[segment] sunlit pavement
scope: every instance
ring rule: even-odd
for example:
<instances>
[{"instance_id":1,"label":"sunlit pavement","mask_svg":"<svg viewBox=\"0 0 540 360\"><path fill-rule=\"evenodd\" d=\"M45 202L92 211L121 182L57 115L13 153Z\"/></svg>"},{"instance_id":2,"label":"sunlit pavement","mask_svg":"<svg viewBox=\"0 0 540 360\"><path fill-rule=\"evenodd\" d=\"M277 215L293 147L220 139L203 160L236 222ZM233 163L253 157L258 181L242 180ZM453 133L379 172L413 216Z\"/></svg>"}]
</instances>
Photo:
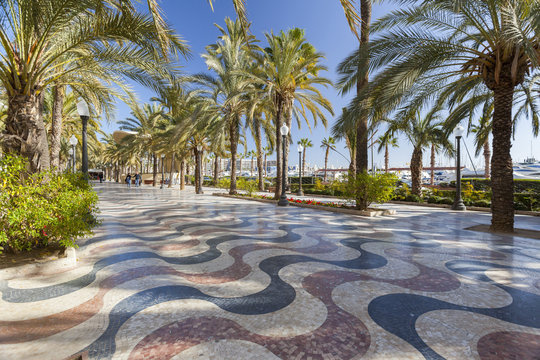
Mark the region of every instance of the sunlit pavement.
<instances>
[{"instance_id":1,"label":"sunlit pavement","mask_svg":"<svg viewBox=\"0 0 540 360\"><path fill-rule=\"evenodd\" d=\"M213 189L205 189L205 195L195 195L192 189L127 188L116 183L96 184L103 223L93 237L81 243L77 269L55 274L0 282L0 359L147 359L473 359L540 359L540 240L464 230L470 226L490 223L490 213L454 212L445 209L386 205L398 211L394 217L366 218L295 207L280 207L270 204L212 196ZM540 230L539 218L516 216L516 227Z\"/></svg>"}]
</instances>

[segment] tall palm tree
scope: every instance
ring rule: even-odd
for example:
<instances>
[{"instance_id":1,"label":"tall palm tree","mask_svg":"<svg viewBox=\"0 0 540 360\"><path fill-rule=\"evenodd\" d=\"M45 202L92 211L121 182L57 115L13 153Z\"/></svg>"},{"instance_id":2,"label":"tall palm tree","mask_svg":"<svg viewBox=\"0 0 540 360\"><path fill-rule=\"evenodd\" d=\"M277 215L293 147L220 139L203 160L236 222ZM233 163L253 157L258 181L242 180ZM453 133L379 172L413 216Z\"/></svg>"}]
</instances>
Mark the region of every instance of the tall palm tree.
<instances>
[{"instance_id":1,"label":"tall palm tree","mask_svg":"<svg viewBox=\"0 0 540 360\"><path fill-rule=\"evenodd\" d=\"M123 144L128 144L131 148L131 153L141 158L144 152L150 152L153 163L153 186L156 186L158 169L157 158L157 153L161 152L158 146L159 136L159 132L164 130L167 122L164 116L164 111L162 105L155 103L151 104L144 104L142 108L135 104L131 113L132 117L126 119L118 122L121 130L126 130L132 132L123 139Z\"/></svg>"},{"instance_id":2,"label":"tall palm tree","mask_svg":"<svg viewBox=\"0 0 540 360\"><path fill-rule=\"evenodd\" d=\"M276 139L276 150L277 176L275 197L280 197L281 191L282 147L280 129L284 123L291 129L292 118L295 118L299 127L301 126L301 120L304 119L310 128L309 118L313 117L315 127L319 118L325 127L327 123L326 115L323 110L333 114L331 104L318 90L317 85L327 86L331 84L330 80L319 75L320 71L325 71L326 67L320 64L323 57L306 39L303 30L296 28L277 34L265 34L269 46L262 52L253 53L260 66L260 71L242 73L247 79L246 81L254 84L251 90L255 97L264 102L272 102L274 108ZM287 140L284 153L285 165L288 163L289 141Z\"/></svg>"},{"instance_id":3,"label":"tall palm tree","mask_svg":"<svg viewBox=\"0 0 540 360\"><path fill-rule=\"evenodd\" d=\"M76 73L83 84L87 72L95 74L98 64L100 70L115 69L117 75L138 80L149 84L156 80L149 72L163 74L168 61L158 55L160 35L151 18L143 16L126 6L118 7L107 1L47 0L39 1L5 0L0 7L0 21L3 25L0 29L0 53L4 54L0 82L9 96L6 126L1 137L4 150L18 153L28 158L31 171L50 168L50 160L48 144L41 113L43 89ZM174 33L168 31L164 34L180 50L186 49L183 43Z\"/></svg>"},{"instance_id":4,"label":"tall palm tree","mask_svg":"<svg viewBox=\"0 0 540 360\"><path fill-rule=\"evenodd\" d=\"M525 80L529 72L540 65L540 26L537 15L540 10L540 3L536 1L496 0L476 0L464 1L438 0L417 2L409 0L410 7L396 11L380 19L373 27L378 31L388 31L370 45L370 55L373 60L373 68L387 67L385 71L377 77L375 91L378 106L393 103L411 96L410 90L421 84L433 94L438 92L455 93L466 87L481 84L492 92L494 101L492 126L493 146L491 166L492 190L492 217L491 230L512 232L514 224L513 197L512 193L513 183L512 161L510 153L512 129L512 115L515 91Z\"/></svg>"},{"instance_id":5,"label":"tall palm tree","mask_svg":"<svg viewBox=\"0 0 540 360\"><path fill-rule=\"evenodd\" d=\"M313 145L312 141L307 138L301 138L298 142L299 145L302 145L303 149L302 160L301 169L302 167L302 174L306 173L305 172L306 154L307 148L309 148L313 147Z\"/></svg>"},{"instance_id":6,"label":"tall palm tree","mask_svg":"<svg viewBox=\"0 0 540 360\"><path fill-rule=\"evenodd\" d=\"M267 156L269 156L273 154L274 150L272 146L271 145L273 144L269 144L263 148L264 154L264 165L265 177L268 176L267 171Z\"/></svg>"},{"instance_id":7,"label":"tall palm tree","mask_svg":"<svg viewBox=\"0 0 540 360\"><path fill-rule=\"evenodd\" d=\"M257 152L252 150L251 150L247 152L246 155L247 158L251 158L250 176L253 176L254 160L257 156Z\"/></svg>"},{"instance_id":8,"label":"tall palm tree","mask_svg":"<svg viewBox=\"0 0 540 360\"><path fill-rule=\"evenodd\" d=\"M323 138L323 139L321 143L321 148L325 148L325 158L324 181L325 183L327 180L328 158L330 150L336 150L335 144L335 140L332 136L327 138Z\"/></svg>"},{"instance_id":9,"label":"tall palm tree","mask_svg":"<svg viewBox=\"0 0 540 360\"><path fill-rule=\"evenodd\" d=\"M388 173L389 165L389 146L394 147L398 147L397 137L395 137L395 135L391 133L386 133L379 137L378 141L379 145L378 152L382 152L381 151L384 146L385 153L384 155L385 163L385 173Z\"/></svg>"},{"instance_id":10,"label":"tall palm tree","mask_svg":"<svg viewBox=\"0 0 540 360\"><path fill-rule=\"evenodd\" d=\"M241 117L245 112L247 104L242 97L250 84L246 82L240 81L239 71L244 70L252 66L252 60L248 46L247 41L255 41L252 36L246 37L240 22L225 18L226 29L216 25L222 34L217 43L207 46L207 53L202 55L208 67L216 73L216 77L200 74L193 77L194 80L206 88L208 107L214 109L215 117L222 120L222 129L227 129L229 138L231 155L231 182L229 193L234 195L237 191L236 184L236 167L237 147L239 142Z\"/></svg>"},{"instance_id":11,"label":"tall palm tree","mask_svg":"<svg viewBox=\"0 0 540 360\"><path fill-rule=\"evenodd\" d=\"M444 121L441 120L436 111L431 111L426 116L422 117L419 112L411 113L407 111L403 117L398 116L393 120L388 120L389 124L388 130L386 131L385 136L401 133L405 135L413 147L413 152L410 165L412 182L411 192L416 195L421 196L422 167L423 149L434 144L438 145L450 152L454 149L448 139L448 135L442 128Z\"/></svg>"}]
</instances>

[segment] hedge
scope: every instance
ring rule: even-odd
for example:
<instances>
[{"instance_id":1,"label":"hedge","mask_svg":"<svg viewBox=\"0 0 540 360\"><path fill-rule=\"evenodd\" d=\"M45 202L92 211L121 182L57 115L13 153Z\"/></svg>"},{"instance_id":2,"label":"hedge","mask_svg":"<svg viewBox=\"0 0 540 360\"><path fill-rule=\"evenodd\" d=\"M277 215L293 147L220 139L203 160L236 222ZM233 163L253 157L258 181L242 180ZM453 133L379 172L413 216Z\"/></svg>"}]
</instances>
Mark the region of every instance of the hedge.
<instances>
[{"instance_id":1,"label":"hedge","mask_svg":"<svg viewBox=\"0 0 540 360\"><path fill-rule=\"evenodd\" d=\"M514 179L514 193L527 193L531 192L540 194L540 180L518 179ZM471 183L475 190L482 191L491 191L491 180L484 178L465 178L461 180L462 184ZM450 181L451 186L455 187L455 181Z\"/></svg>"}]
</instances>

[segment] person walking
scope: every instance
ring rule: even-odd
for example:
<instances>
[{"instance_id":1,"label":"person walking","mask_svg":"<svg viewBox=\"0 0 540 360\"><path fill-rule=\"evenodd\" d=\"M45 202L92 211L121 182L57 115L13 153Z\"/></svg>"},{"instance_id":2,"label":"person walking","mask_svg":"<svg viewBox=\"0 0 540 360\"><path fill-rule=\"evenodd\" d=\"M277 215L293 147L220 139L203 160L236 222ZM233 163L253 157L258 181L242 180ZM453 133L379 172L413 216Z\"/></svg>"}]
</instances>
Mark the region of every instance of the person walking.
<instances>
[{"instance_id":1,"label":"person walking","mask_svg":"<svg viewBox=\"0 0 540 360\"><path fill-rule=\"evenodd\" d=\"M135 176L135 186L138 187L140 186L141 182L141 175L138 173L136 173Z\"/></svg>"},{"instance_id":2,"label":"person walking","mask_svg":"<svg viewBox=\"0 0 540 360\"><path fill-rule=\"evenodd\" d=\"M125 180L126 183L128 188L132 187L131 186L131 175L128 173Z\"/></svg>"}]
</instances>

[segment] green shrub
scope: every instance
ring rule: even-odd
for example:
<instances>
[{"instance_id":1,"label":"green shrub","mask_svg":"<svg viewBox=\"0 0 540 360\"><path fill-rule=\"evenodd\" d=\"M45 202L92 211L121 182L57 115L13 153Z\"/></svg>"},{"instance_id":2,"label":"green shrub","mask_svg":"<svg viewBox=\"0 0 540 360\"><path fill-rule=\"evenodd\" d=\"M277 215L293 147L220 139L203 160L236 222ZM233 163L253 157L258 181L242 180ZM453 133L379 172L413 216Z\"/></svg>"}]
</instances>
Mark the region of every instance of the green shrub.
<instances>
[{"instance_id":1,"label":"green shrub","mask_svg":"<svg viewBox=\"0 0 540 360\"><path fill-rule=\"evenodd\" d=\"M74 246L77 238L91 234L92 228L98 223L95 217L98 199L96 194L81 174L55 174L48 172L33 174L26 173L26 161L22 158L6 155L0 162L0 252L4 250L14 252L22 251L54 244L66 247Z\"/></svg>"},{"instance_id":2,"label":"green shrub","mask_svg":"<svg viewBox=\"0 0 540 360\"><path fill-rule=\"evenodd\" d=\"M408 194L404 199L405 201L410 202L421 202L421 198L418 195L414 194Z\"/></svg>"},{"instance_id":3,"label":"green shrub","mask_svg":"<svg viewBox=\"0 0 540 360\"><path fill-rule=\"evenodd\" d=\"M237 182L237 187L238 189L246 191L249 196L250 196L255 192L258 190L258 181L248 180L244 178L239 178Z\"/></svg>"},{"instance_id":4,"label":"green shrub","mask_svg":"<svg viewBox=\"0 0 540 360\"><path fill-rule=\"evenodd\" d=\"M439 204L452 205L454 203L454 199L453 198L445 197L443 198L441 198L440 202L439 200Z\"/></svg>"},{"instance_id":5,"label":"green shrub","mask_svg":"<svg viewBox=\"0 0 540 360\"><path fill-rule=\"evenodd\" d=\"M427 202L430 203L435 204L439 204L442 199L441 197L437 196L432 196L428 198Z\"/></svg>"},{"instance_id":6,"label":"green shrub","mask_svg":"<svg viewBox=\"0 0 540 360\"><path fill-rule=\"evenodd\" d=\"M230 189L230 178L221 178L219 181L217 186L220 188L226 189Z\"/></svg>"},{"instance_id":7,"label":"green shrub","mask_svg":"<svg viewBox=\"0 0 540 360\"><path fill-rule=\"evenodd\" d=\"M356 200L357 194L364 194L364 200L368 206L372 203L383 203L392 199L397 181L397 177L393 174L387 173L376 173L372 175L364 172L359 174L348 176L348 181L340 184L341 197L347 200Z\"/></svg>"},{"instance_id":8,"label":"green shrub","mask_svg":"<svg viewBox=\"0 0 540 360\"><path fill-rule=\"evenodd\" d=\"M472 206L479 207L487 207L487 208L491 207L491 202L488 200L477 200L479 201L474 201L472 204Z\"/></svg>"}]
</instances>

